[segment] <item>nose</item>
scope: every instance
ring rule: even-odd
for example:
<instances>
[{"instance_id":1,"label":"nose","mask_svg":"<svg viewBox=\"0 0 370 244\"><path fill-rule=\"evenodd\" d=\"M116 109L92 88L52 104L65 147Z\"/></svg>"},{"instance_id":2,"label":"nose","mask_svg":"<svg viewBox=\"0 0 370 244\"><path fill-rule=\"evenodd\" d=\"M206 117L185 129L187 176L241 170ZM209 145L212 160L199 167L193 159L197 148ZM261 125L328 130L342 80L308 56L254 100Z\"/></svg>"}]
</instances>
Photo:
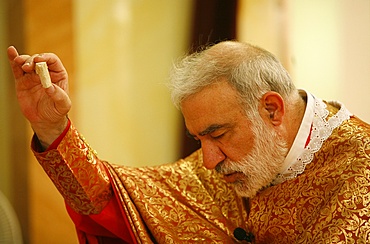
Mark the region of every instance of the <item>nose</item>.
<instances>
[{"instance_id":1,"label":"nose","mask_svg":"<svg viewBox=\"0 0 370 244\"><path fill-rule=\"evenodd\" d=\"M219 147L210 141L206 140L201 142L202 146L203 158L203 165L208 169L214 169L218 164L226 159L226 157L225 155Z\"/></svg>"}]
</instances>

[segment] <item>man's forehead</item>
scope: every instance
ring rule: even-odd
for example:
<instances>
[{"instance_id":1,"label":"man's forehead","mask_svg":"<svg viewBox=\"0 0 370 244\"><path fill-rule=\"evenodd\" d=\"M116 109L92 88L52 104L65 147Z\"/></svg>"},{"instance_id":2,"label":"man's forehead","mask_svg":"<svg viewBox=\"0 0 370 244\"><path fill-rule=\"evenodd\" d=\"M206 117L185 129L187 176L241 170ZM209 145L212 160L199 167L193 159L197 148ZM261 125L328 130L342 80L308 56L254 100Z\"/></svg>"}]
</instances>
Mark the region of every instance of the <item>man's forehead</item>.
<instances>
[{"instance_id":1,"label":"man's forehead","mask_svg":"<svg viewBox=\"0 0 370 244\"><path fill-rule=\"evenodd\" d=\"M226 78L220 78L209 84L201 88L195 92L185 97L183 102L189 99L204 97L215 96L228 96L226 97L234 96L238 96L238 93L236 89L228 82Z\"/></svg>"},{"instance_id":2,"label":"man's forehead","mask_svg":"<svg viewBox=\"0 0 370 244\"><path fill-rule=\"evenodd\" d=\"M227 106L229 105L234 106L235 103L239 103L239 93L226 81L220 81L215 83L214 83L203 88L199 91L186 97L181 103L181 110L184 110L185 107L192 107L192 110L203 107L204 105L215 106Z\"/></svg>"},{"instance_id":3,"label":"man's forehead","mask_svg":"<svg viewBox=\"0 0 370 244\"><path fill-rule=\"evenodd\" d=\"M182 103L182 113L184 117L186 125L190 133L195 133L198 135L205 134L209 134L209 131L214 131L232 123L241 114L242 108L235 90L228 84L225 82L220 82L211 87L206 88L201 92L194 94L187 98Z\"/></svg>"}]
</instances>

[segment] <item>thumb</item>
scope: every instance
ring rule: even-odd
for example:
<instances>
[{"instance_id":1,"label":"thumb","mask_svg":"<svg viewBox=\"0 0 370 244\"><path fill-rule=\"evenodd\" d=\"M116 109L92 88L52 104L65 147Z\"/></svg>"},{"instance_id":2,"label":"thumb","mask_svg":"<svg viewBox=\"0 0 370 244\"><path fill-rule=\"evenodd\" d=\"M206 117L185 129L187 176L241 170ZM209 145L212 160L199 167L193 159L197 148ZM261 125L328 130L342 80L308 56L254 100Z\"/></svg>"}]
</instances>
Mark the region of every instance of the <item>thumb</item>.
<instances>
[{"instance_id":1,"label":"thumb","mask_svg":"<svg viewBox=\"0 0 370 244\"><path fill-rule=\"evenodd\" d=\"M55 108L60 115L63 116L67 115L67 114L71 108L72 103L67 93L61 88L58 85L52 84L53 85L45 89L46 94L51 98L54 103Z\"/></svg>"}]
</instances>

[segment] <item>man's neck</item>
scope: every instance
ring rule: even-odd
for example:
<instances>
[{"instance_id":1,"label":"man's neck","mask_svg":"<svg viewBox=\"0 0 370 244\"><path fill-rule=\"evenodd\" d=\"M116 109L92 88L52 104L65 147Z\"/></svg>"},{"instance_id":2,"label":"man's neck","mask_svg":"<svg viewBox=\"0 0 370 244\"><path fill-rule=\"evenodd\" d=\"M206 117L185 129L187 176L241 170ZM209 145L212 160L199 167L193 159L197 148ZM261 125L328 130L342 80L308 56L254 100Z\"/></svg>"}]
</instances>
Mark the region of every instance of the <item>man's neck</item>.
<instances>
[{"instance_id":1,"label":"man's neck","mask_svg":"<svg viewBox=\"0 0 370 244\"><path fill-rule=\"evenodd\" d=\"M303 119L306 107L307 98L307 94L304 92L299 91L299 96L297 96L297 97L292 103L287 105L287 121L286 119L287 124L286 129L287 127L287 140L288 146L290 149L295 139Z\"/></svg>"}]
</instances>

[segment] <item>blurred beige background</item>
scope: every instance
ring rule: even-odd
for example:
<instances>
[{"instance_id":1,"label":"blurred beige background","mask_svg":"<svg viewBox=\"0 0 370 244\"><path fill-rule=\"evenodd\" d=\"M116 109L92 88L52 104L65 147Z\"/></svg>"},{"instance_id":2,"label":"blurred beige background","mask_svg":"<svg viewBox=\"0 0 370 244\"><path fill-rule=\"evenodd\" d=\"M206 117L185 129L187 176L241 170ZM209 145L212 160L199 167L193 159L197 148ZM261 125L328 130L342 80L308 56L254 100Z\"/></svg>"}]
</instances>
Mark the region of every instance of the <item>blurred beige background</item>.
<instances>
[{"instance_id":1,"label":"blurred beige background","mask_svg":"<svg viewBox=\"0 0 370 244\"><path fill-rule=\"evenodd\" d=\"M93 0L5 0L0 2L0 155L0 189L9 198L17 212L22 226L25 243L77 243L73 224L67 216L62 199L31 154L29 144L32 133L27 123L20 114L15 100L12 79L6 57L6 46L15 45L25 53L54 52L61 57L70 74L70 87L73 106L70 116L73 122L97 151L102 159L115 163L137 166L170 162L179 158L179 142L182 131L180 114L173 107L165 84L172 61L187 52L190 36L190 29L194 0ZM370 121L370 114L365 101L370 92L370 0L238 0L237 39L264 47L277 55L292 75L298 87L305 88L323 99L342 101L352 112L366 121Z\"/></svg>"}]
</instances>

